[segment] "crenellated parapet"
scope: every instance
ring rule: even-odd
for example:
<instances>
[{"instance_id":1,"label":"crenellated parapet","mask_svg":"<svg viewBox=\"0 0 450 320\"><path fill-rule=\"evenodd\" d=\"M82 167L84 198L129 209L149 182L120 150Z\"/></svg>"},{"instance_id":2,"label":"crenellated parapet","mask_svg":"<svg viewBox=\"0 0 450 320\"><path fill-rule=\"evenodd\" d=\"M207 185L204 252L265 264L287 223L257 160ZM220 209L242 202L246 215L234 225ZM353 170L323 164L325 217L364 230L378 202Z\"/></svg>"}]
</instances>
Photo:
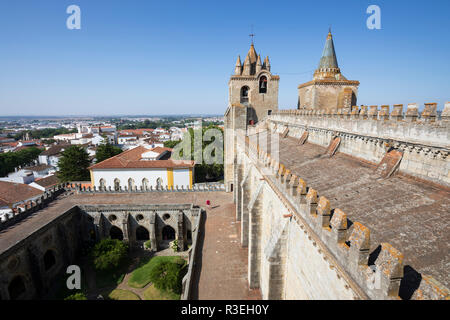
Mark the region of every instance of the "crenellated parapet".
<instances>
[{"instance_id":1,"label":"crenellated parapet","mask_svg":"<svg viewBox=\"0 0 450 320\"><path fill-rule=\"evenodd\" d=\"M158 188L153 186L145 187L141 186L139 189L136 185L134 189L130 189L126 186L124 187L120 186L117 190L108 186L103 188L94 186L94 187L89 186L87 187L81 184L77 183L67 183L65 186L66 189L70 191L74 191L78 193L137 193L160 192L203 192L224 191L225 189L224 184L217 183L213 184L195 184L190 188L184 185L180 186L176 185L172 186L165 185Z\"/></svg>"},{"instance_id":2,"label":"crenellated parapet","mask_svg":"<svg viewBox=\"0 0 450 320\"><path fill-rule=\"evenodd\" d=\"M392 121L415 122L422 124L426 123L430 124L433 123L437 126L441 125L448 126L450 119L450 102L446 102L440 118L437 111L437 103L425 103L423 111L419 113L418 104L414 103L408 104L404 112L403 104L394 104L391 109L391 105L382 105L379 107L376 105L367 106L363 105L359 106L353 106L349 108L307 109L298 109L280 110L272 112L272 116L282 115L301 116L335 119L371 120Z\"/></svg>"},{"instance_id":3,"label":"crenellated parapet","mask_svg":"<svg viewBox=\"0 0 450 320\"><path fill-rule=\"evenodd\" d=\"M315 189L308 185L306 181L292 172L288 167L262 149L258 144L247 137L238 137L238 143L247 156L255 165L263 176L262 180L276 193L280 201L288 212L283 212L285 217L296 223L302 231L313 244L315 249L336 273L338 278L343 277L356 293L360 290L359 296L374 299L400 299L399 292L404 274L404 255L389 243L371 244L371 230L361 222L348 220L346 212L333 206L332 202ZM428 275L422 275L422 282L411 298L416 299L449 299L449 290Z\"/></svg>"},{"instance_id":4,"label":"crenellated parapet","mask_svg":"<svg viewBox=\"0 0 450 320\"><path fill-rule=\"evenodd\" d=\"M21 206L14 208L11 213L7 213L3 215L0 221L0 230L5 229L23 220L28 217L32 214L41 209L46 207L60 195L66 191L63 184L55 186L48 190L43 193L42 196L34 201L29 201L25 203Z\"/></svg>"},{"instance_id":5,"label":"crenellated parapet","mask_svg":"<svg viewBox=\"0 0 450 320\"><path fill-rule=\"evenodd\" d=\"M386 152L392 148L402 152L403 158L399 168L401 172L426 180L448 186L450 185L450 176L448 175L450 146L450 103L447 103L439 118L436 103L425 104L424 111L419 115L417 104L409 104L405 114L402 105L394 105L392 109L386 105L380 109L376 106L355 106L350 110L324 110L320 111L306 110L284 110L273 113L268 119L268 126L270 130L281 134L289 127L288 136L298 139L307 131L309 142L327 147L332 137L336 136L341 138L339 152L345 153L376 164L380 162Z\"/></svg>"}]
</instances>

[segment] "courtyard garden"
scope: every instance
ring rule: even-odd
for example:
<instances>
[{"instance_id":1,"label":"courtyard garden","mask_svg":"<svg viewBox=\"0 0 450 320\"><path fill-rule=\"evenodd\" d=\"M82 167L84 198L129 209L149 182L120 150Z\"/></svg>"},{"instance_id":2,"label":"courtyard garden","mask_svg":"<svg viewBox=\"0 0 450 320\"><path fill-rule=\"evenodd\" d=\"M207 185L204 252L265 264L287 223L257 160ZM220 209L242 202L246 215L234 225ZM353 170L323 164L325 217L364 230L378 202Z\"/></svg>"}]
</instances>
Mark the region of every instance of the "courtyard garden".
<instances>
[{"instance_id":1,"label":"courtyard garden","mask_svg":"<svg viewBox=\"0 0 450 320\"><path fill-rule=\"evenodd\" d=\"M62 291L66 300L86 300L97 299L120 300L176 300L180 299L182 287L182 280L187 271L187 261L179 256L154 256L147 251L130 252L127 243L113 239L103 239L90 249L89 253L81 264L82 274L82 289L71 292L66 289Z\"/></svg>"}]
</instances>

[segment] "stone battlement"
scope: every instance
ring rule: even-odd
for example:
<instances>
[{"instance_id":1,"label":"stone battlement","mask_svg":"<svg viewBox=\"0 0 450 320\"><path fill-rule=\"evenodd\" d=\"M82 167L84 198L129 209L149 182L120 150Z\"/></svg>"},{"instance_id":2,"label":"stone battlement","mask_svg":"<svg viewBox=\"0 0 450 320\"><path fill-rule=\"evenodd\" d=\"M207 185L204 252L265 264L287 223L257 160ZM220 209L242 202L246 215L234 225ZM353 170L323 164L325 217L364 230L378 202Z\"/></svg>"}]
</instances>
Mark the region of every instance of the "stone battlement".
<instances>
[{"instance_id":1,"label":"stone battlement","mask_svg":"<svg viewBox=\"0 0 450 320\"><path fill-rule=\"evenodd\" d=\"M394 105L392 111L388 105L379 106L353 106L351 110L345 109L311 110L306 109L284 110L273 112L269 119L274 120L287 121L311 126L344 131L363 135L367 135L408 142L413 142L428 145L439 146L448 148L450 143L450 102L447 101L439 119L437 112L437 103L426 104L423 112L419 114L417 104L408 104L406 112L403 112L403 104Z\"/></svg>"},{"instance_id":2,"label":"stone battlement","mask_svg":"<svg viewBox=\"0 0 450 320\"><path fill-rule=\"evenodd\" d=\"M76 191L78 193L135 193L158 192L201 192L224 191L226 187L222 184L211 184L193 185L191 189L184 186L179 187L178 185L171 187L167 186L162 186L159 188L151 186L147 188L142 187L138 188L136 185L135 189L129 190L126 186L123 188L119 186L119 190L115 190L111 187L105 188L95 187L86 187L79 184L73 184L69 183L64 187L68 190Z\"/></svg>"},{"instance_id":3,"label":"stone battlement","mask_svg":"<svg viewBox=\"0 0 450 320\"><path fill-rule=\"evenodd\" d=\"M374 252L370 252L371 245L370 234L370 229L356 221L350 221L344 211L333 207L332 202L325 197L320 195L320 191L307 186L307 181L291 173L290 169L275 159L247 137L238 137L238 142L258 168L266 182L276 191L278 196L290 213L285 216L295 221L317 250L329 264L330 269L335 269L338 277L345 273L349 274L352 278L370 299L399 299L399 291L403 276L404 267L403 263L404 257L402 253L388 243L381 243ZM430 277L423 275L419 286L412 295L412 299L449 299L449 290Z\"/></svg>"},{"instance_id":4,"label":"stone battlement","mask_svg":"<svg viewBox=\"0 0 450 320\"><path fill-rule=\"evenodd\" d=\"M251 134L269 129L284 136L288 136L298 139L306 132L308 142L327 147L334 136L340 138L339 152L347 154L373 163L378 164L389 150L394 149L402 153L402 157L398 170L407 174L442 185L450 186L450 178L448 174L449 166L448 156L450 152L450 121L445 120L445 113L450 113L450 107L448 103L440 120L430 122L426 120L418 120L411 122L396 119L380 120L380 116L364 118L360 113L354 117L335 114L325 114L319 111L291 110L286 110L272 114L263 124L249 128L248 133Z\"/></svg>"},{"instance_id":5,"label":"stone battlement","mask_svg":"<svg viewBox=\"0 0 450 320\"><path fill-rule=\"evenodd\" d=\"M3 215L0 221L0 230L2 230L25 219L33 213L45 207L54 200L61 194L66 191L63 185L54 186L51 190L45 191L42 196L35 201L30 201L24 204L24 208L15 208L12 213L7 214Z\"/></svg>"}]
</instances>

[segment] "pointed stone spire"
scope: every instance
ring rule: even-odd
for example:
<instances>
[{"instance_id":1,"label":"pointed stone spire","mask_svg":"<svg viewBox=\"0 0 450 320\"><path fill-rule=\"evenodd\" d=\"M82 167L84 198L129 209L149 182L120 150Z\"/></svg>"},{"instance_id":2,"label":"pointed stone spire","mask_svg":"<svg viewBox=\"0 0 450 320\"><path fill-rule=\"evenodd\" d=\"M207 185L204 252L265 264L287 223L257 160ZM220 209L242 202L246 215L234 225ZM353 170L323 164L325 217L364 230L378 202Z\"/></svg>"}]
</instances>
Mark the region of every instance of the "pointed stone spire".
<instances>
[{"instance_id":1,"label":"pointed stone spire","mask_svg":"<svg viewBox=\"0 0 450 320\"><path fill-rule=\"evenodd\" d=\"M268 70L270 73L270 63L269 58L267 55L264 61L264 69Z\"/></svg>"},{"instance_id":2,"label":"pointed stone spire","mask_svg":"<svg viewBox=\"0 0 450 320\"><path fill-rule=\"evenodd\" d=\"M262 68L261 58L259 54L257 58L256 69L256 73L260 72Z\"/></svg>"},{"instance_id":3,"label":"pointed stone spire","mask_svg":"<svg viewBox=\"0 0 450 320\"><path fill-rule=\"evenodd\" d=\"M242 66L240 58L239 54L235 65L235 75L241 75L242 70Z\"/></svg>"},{"instance_id":4,"label":"pointed stone spire","mask_svg":"<svg viewBox=\"0 0 450 320\"><path fill-rule=\"evenodd\" d=\"M252 43L247 55L248 58L249 56L250 62L251 64L256 63L257 59L257 54L255 49L253 43Z\"/></svg>"},{"instance_id":5,"label":"pointed stone spire","mask_svg":"<svg viewBox=\"0 0 450 320\"><path fill-rule=\"evenodd\" d=\"M250 75L251 73L251 65L249 55L247 55L244 62L243 70L242 75Z\"/></svg>"},{"instance_id":6,"label":"pointed stone spire","mask_svg":"<svg viewBox=\"0 0 450 320\"><path fill-rule=\"evenodd\" d=\"M339 68L336 56L331 29L330 29L328 33L322 55L320 60L319 65L314 74L313 80L328 79L341 80L345 80L345 77L342 76Z\"/></svg>"},{"instance_id":7,"label":"pointed stone spire","mask_svg":"<svg viewBox=\"0 0 450 320\"><path fill-rule=\"evenodd\" d=\"M338 68L338 64L334 47L333 38L332 39L331 29L330 29L327 36L325 46L319 64L319 69L326 68Z\"/></svg>"}]
</instances>

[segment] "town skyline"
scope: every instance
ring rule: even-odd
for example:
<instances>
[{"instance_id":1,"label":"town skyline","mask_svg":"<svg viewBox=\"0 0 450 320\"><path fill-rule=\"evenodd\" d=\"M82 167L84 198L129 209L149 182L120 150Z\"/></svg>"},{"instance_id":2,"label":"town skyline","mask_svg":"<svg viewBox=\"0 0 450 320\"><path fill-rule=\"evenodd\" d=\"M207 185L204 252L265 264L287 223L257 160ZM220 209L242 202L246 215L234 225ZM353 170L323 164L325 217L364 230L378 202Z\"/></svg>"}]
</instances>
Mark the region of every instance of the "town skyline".
<instances>
[{"instance_id":1,"label":"town skyline","mask_svg":"<svg viewBox=\"0 0 450 320\"><path fill-rule=\"evenodd\" d=\"M328 29L331 24L339 66L346 78L359 80L358 105L402 104L436 102L441 111L447 98L450 68L446 60L449 45L444 40L449 31L445 15L450 6L448 2L437 2L433 10L423 3L399 1L392 3L381 1L377 3L381 9L381 30L371 30L366 27L368 1L344 7L328 1L326 7L321 4L286 3L282 6L268 3L258 6L253 2L238 5L241 11L250 13L248 19L241 19L232 12L239 3L223 5L199 2L189 3L174 2L170 4L138 2L132 5L105 2L91 3L82 0L75 3L81 8L81 30L68 30L66 25L68 1L53 1L27 4L27 10L23 10L23 1L1 5L0 34L4 40L0 54L4 67L0 81L0 115L114 115L125 114L134 115L167 113L176 114L223 114L226 108L227 79L232 72L237 56L245 57L250 44L250 33L256 34L254 40L257 51L270 57L273 73L280 76L279 109L294 108L297 100L297 85L310 81L319 61ZM269 13L274 16L273 21L260 20Z\"/></svg>"}]
</instances>

